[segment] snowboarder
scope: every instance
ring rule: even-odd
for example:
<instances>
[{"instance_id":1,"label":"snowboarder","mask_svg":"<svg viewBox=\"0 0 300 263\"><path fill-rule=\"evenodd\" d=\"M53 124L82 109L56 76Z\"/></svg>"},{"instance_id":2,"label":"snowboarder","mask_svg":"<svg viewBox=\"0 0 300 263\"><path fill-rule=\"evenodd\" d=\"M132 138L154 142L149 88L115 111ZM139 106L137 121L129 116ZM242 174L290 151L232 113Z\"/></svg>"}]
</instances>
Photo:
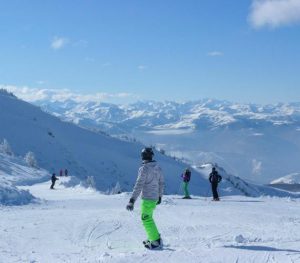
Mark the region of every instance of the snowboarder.
<instances>
[{"instance_id":1,"label":"snowboarder","mask_svg":"<svg viewBox=\"0 0 300 263\"><path fill-rule=\"evenodd\" d=\"M68 177L68 170L66 168L64 172L66 177L67 175Z\"/></svg>"},{"instance_id":2,"label":"snowboarder","mask_svg":"<svg viewBox=\"0 0 300 263\"><path fill-rule=\"evenodd\" d=\"M141 192L142 193L141 208L141 217L143 225L147 234L148 239L145 241L143 241L144 246L149 249L154 249L162 247L162 241L156 225L153 219L153 212L157 205L161 204L162 194L163 196L164 180L163 175L161 169L157 163L153 159L154 154L152 148L147 147L142 150L141 155L143 163L142 164L138 171L138 175L133 191L132 195L126 208L127 210L132 211L134 208L134 204Z\"/></svg>"},{"instance_id":3,"label":"snowboarder","mask_svg":"<svg viewBox=\"0 0 300 263\"><path fill-rule=\"evenodd\" d=\"M220 200L218 194L217 190L218 184L219 183L221 182L222 178L218 173L215 167L214 168L213 166L212 171L209 176L209 180L211 184L213 196L213 201L218 201Z\"/></svg>"},{"instance_id":4,"label":"snowboarder","mask_svg":"<svg viewBox=\"0 0 300 263\"><path fill-rule=\"evenodd\" d=\"M60 169L60 177L64 176L63 175L63 171L64 170Z\"/></svg>"},{"instance_id":5,"label":"snowboarder","mask_svg":"<svg viewBox=\"0 0 300 263\"><path fill-rule=\"evenodd\" d=\"M186 195L182 198L184 199L191 199L190 195L189 194L188 187L191 177L191 171L187 168L183 174L181 176L183 179L183 185L184 195Z\"/></svg>"},{"instance_id":6,"label":"snowboarder","mask_svg":"<svg viewBox=\"0 0 300 263\"><path fill-rule=\"evenodd\" d=\"M56 180L60 180L56 177L56 175L57 174L53 173L51 179L52 183L50 187L50 189L54 189L54 187Z\"/></svg>"}]
</instances>

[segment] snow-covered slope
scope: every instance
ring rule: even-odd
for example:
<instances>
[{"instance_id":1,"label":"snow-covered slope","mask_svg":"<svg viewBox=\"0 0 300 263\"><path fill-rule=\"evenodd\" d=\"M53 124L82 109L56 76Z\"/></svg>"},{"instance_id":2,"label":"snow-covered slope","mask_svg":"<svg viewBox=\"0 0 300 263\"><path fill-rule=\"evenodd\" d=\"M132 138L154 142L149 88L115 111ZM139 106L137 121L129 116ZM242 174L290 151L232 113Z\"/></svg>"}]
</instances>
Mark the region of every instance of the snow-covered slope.
<instances>
[{"instance_id":1,"label":"snow-covered slope","mask_svg":"<svg viewBox=\"0 0 300 263\"><path fill-rule=\"evenodd\" d=\"M11 146L13 152L18 156L24 156L29 150L35 153L38 164L51 172L57 172L62 168L67 168L70 174L82 181L92 183L97 189L105 191L112 188L119 182L121 186L122 190L131 190L135 181L138 168L141 164L140 157L140 151L144 146L138 143L125 142L108 136L83 129L71 123L64 122L42 111L37 107L18 99L10 94L2 93L0 96L0 121L1 125L0 134L0 139L5 137ZM162 167L166 181L166 193L173 193L178 192L180 174L187 166L171 158L156 152L155 157ZM199 175L195 179L195 185L191 187L195 193L201 193L202 189L201 187L203 179Z\"/></svg>"},{"instance_id":2,"label":"snow-covered slope","mask_svg":"<svg viewBox=\"0 0 300 263\"><path fill-rule=\"evenodd\" d=\"M285 176L272 181L271 184L300 184L300 173L293 173Z\"/></svg>"},{"instance_id":3,"label":"snow-covered slope","mask_svg":"<svg viewBox=\"0 0 300 263\"><path fill-rule=\"evenodd\" d=\"M147 144L152 144L164 149L167 153L187 159L191 162L199 165L206 162L216 162L232 173L242 178L261 183L267 183L285 174L292 173L300 170L300 163L298 159L300 152L300 103L265 105L231 103L226 101L205 99L183 103L169 102L155 102L151 101L139 102L129 105L115 105L106 103L65 101L42 101L36 102L46 110L62 118L88 128L101 130L119 136L124 135L135 138Z\"/></svg>"},{"instance_id":4,"label":"snow-covered slope","mask_svg":"<svg viewBox=\"0 0 300 263\"><path fill-rule=\"evenodd\" d=\"M142 242L146 237L140 217L140 198L136 203L134 211L129 213L125 208L130 195L126 193L118 195L103 195L89 189L85 189L80 187L66 188L58 182L57 190L49 192L49 182L24 188L42 200L47 200L37 205L33 204L23 207L1 207L0 242L0 263L24 262L63 263L67 262L112 263L134 263L138 262L157 263L163 262L174 263L188 262L193 263L203 262L207 263L220 262L224 263L243 262L267 263L274 262L283 263L290 262L299 263L300 199L263 197L259 198L253 198L238 196L222 198L221 202L213 202L204 197L198 197L191 200L184 200L179 196L164 196L162 204L157 207L154 213L154 217L164 243L164 249L157 251L149 251L144 248Z\"/></svg>"},{"instance_id":5,"label":"snow-covered slope","mask_svg":"<svg viewBox=\"0 0 300 263\"><path fill-rule=\"evenodd\" d=\"M1 153L0 154L0 177L13 184L14 185L30 185L48 180L49 180L50 176L49 172L41 168L37 168L29 167L23 159L19 157L11 156Z\"/></svg>"},{"instance_id":6,"label":"snow-covered slope","mask_svg":"<svg viewBox=\"0 0 300 263\"><path fill-rule=\"evenodd\" d=\"M222 177L222 180L219 186L220 190L221 196L234 195L234 194L239 195L243 195L251 197L257 197L266 195L269 196L286 197L290 197L299 198L300 194L292 193L267 186L256 184L250 183L242 179L227 172L221 167L220 168L217 164L213 164L217 169L217 170ZM194 167L201 175L204 178L208 178L210 173L212 169L212 164L205 164L205 165L198 166ZM210 187L209 185L207 196L211 194Z\"/></svg>"},{"instance_id":7,"label":"snow-covered slope","mask_svg":"<svg viewBox=\"0 0 300 263\"><path fill-rule=\"evenodd\" d=\"M23 205L27 204L31 202L35 199L28 191L20 190L11 184L4 181L0 176L0 205Z\"/></svg>"},{"instance_id":8,"label":"snow-covered slope","mask_svg":"<svg viewBox=\"0 0 300 263\"><path fill-rule=\"evenodd\" d=\"M0 204L5 205L23 205L29 203L35 199L28 191L20 190L15 185L29 185L49 180L50 177L48 172L42 169L38 169L30 167L26 165L25 161L20 158L0 153Z\"/></svg>"},{"instance_id":9,"label":"snow-covered slope","mask_svg":"<svg viewBox=\"0 0 300 263\"><path fill-rule=\"evenodd\" d=\"M96 133L79 127L71 123L62 121L57 118L42 111L37 107L20 100L13 96L8 94L0 94L0 121L3 125L0 131L0 139L5 137L11 145L12 151L18 156L24 156L28 151L32 151L36 156L38 164L50 172L57 172L62 168L67 168L70 175L74 175L73 180L69 185L80 181L84 184L91 184L99 190L106 191L113 188L119 182L123 191L128 191L132 190L140 163L140 151L144 146L136 142L123 141L100 133ZM164 172L166 183L166 193L182 193L180 175L187 165L156 151L155 158L160 164ZM207 180L209 169L204 172L194 168L192 181L190 188L192 194L199 194L203 196L209 195L210 191L210 186ZM280 191L273 194L266 187L256 193L240 188L228 180L224 180L224 183L220 185L222 195L245 194L252 196L262 195L281 195Z\"/></svg>"}]
</instances>

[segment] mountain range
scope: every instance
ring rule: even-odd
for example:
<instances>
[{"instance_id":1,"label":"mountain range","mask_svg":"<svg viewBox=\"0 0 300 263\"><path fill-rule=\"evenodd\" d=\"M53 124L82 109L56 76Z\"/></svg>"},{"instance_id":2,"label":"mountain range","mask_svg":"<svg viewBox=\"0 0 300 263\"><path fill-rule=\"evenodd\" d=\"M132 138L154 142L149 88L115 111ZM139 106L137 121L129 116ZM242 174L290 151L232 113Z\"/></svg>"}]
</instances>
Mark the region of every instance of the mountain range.
<instances>
[{"instance_id":1,"label":"mountain range","mask_svg":"<svg viewBox=\"0 0 300 263\"><path fill-rule=\"evenodd\" d=\"M10 146L9 154L3 150L3 142L1 147L0 160L0 178L2 182L10 183L13 187L22 184L32 184L49 180L52 172L58 173L61 168L67 168L72 179L68 182L68 186L73 186L79 184L92 187L100 191L107 192L112 190L118 185L122 191L131 191L137 175L137 171L141 163L140 153L144 145L136 141L121 140L106 134L80 127L72 123L64 121L43 111L38 107L23 101L3 90L0 94L0 141L5 140L7 146L8 142ZM205 196L210 196L210 188L208 180L208 176L213 166L216 166L223 177L223 181L220 187L220 194L225 195L234 195L259 196L263 195L280 196L290 196L290 193L250 183L228 172L217 164L206 163L199 166L191 165L192 173L192 181L190 185L190 193ZM181 194L181 174L189 164L167 155L160 150L155 150L155 158L159 163L163 171L166 185L165 194ZM37 168L30 168L24 161L24 157L30 150L36 158Z\"/></svg>"},{"instance_id":2,"label":"mountain range","mask_svg":"<svg viewBox=\"0 0 300 263\"><path fill-rule=\"evenodd\" d=\"M248 180L261 183L268 183L276 178L300 171L300 103L281 103L269 105L249 104L244 104L212 99L203 99L181 103L169 101L163 102L148 101L138 102L128 105L120 105L89 101L63 100L65 101L45 100L37 101L36 104L46 111L64 120L70 121L80 126L94 130L103 132L125 139L137 140L148 145L153 145L169 154L183 159L194 165L200 165L207 162L216 162L231 173Z\"/></svg>"}]
</instances>

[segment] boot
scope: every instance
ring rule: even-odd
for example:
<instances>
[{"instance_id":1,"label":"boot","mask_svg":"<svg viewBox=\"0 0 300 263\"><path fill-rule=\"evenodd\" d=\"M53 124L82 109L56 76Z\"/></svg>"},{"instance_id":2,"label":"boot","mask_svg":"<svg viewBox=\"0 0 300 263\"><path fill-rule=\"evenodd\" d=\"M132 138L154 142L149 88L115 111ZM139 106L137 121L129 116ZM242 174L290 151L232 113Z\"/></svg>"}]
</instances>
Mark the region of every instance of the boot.
<instances>
[{"instance_id":1,"label":"boot","mask_svg":"<svg viewBox=\"0 0 300 263\"><path fill-rule=\"evenodd\" d=\"M152 241L147 240L147 241L144 245L146 248L151 250L153 249L157 249L161 248L162 244L162 242L160 238L158 240Z\"/></svg>"}]
</instances>

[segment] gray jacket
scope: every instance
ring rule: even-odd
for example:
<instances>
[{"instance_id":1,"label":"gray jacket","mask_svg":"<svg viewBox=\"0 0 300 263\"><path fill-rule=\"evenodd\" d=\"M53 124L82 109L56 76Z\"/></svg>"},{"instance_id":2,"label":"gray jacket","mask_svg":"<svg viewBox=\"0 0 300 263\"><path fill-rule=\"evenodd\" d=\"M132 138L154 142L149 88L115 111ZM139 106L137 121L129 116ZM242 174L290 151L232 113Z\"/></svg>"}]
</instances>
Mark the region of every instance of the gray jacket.
<instances>
[{"instance_id":1,"label":"gray jacket","mask_svg":"<svg viewBox=\"0 0 300 263\"><path fill-rule=\"evenodd\" d=\"M154 200L158 200L159 197L162 197L163 193L164 184L164 180L161 168L160 169L159 165L154 161L150 162L143 163L143 165L139 168L138 175L133 191L132 196L131 198L135 201L142 192L142 199Z\"/></svg>"}]
</instances>

